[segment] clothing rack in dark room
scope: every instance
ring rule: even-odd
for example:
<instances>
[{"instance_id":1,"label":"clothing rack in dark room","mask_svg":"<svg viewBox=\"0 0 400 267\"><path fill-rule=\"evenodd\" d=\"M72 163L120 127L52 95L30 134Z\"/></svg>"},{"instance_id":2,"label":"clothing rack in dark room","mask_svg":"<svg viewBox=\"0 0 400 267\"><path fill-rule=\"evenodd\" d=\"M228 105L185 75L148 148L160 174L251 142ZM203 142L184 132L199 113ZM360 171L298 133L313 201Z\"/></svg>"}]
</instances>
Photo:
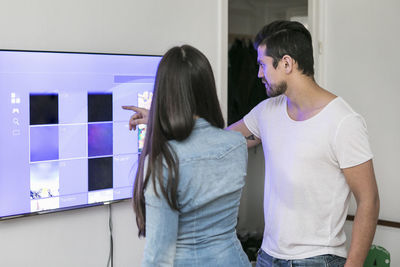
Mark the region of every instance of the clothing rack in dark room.
<instances>
[{"instance_id":1,"label":"clothing rack in dark room","mask_svg":"<svg viewBox=\"0 0 400 267\"><path fill-rule=\"evenodd\" d=\"M257 76L258 72L257 57L257 51L254 49L253 44L252 36L248 35L229 34L231 41L228 53L228 125L240 120L254 107L259 103L267 98L265 87Z\"/></svg>"}]
</instances>

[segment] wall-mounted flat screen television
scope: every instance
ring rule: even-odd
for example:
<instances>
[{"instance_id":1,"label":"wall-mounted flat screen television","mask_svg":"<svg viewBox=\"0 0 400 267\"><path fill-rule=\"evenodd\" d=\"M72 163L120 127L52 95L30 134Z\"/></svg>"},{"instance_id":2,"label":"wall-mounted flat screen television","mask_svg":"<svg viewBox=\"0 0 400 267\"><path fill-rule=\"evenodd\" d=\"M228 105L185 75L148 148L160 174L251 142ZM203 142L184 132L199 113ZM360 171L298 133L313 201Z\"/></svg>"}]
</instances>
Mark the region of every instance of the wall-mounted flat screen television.
<instances>
[{"instance_id":1,"label":"wall-mounted flat screen television","mask_svg":"<svg viewBox=\"0 0 400 267\"><path fill-rule=\"evenodd\" d=\"M131 112L120 108L124 105L135 105L149 108L151 101L156 72L161 56L58 52L22 51L0 50L0 219L5 219L28 215L44 213L94 205L130 198L139 155L143 144L145 125L134 132L129 131L128 122Z\"/></svg>"}]
</instances>

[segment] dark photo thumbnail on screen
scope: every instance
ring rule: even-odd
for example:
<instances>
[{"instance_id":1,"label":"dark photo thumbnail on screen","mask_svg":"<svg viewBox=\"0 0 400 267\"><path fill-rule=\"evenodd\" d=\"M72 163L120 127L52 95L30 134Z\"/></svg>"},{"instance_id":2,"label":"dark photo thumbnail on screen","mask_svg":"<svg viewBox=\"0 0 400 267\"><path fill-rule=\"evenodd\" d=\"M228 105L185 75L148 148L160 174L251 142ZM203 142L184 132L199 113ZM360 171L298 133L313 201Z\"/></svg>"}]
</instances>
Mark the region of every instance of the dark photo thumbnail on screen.
<instances>
[{"instance_id":1,"label":"dark photo thumbnail on screen","mask_svg":"<svg viewBox=\"0 0 400 267\"><path fill-rule=\"evenodd\" d=\"M112 108L112 93L89 93L88 96L88 122L112 121L113 117Z\"/></svg>"},{"instance_id":2,"label":"dark photo thumbnail on screen","mask_svg":"<svg viewBox=\"0 0 400 267\"><path fill-rule=\"evenodd\" d=\"M108 189L113 187L113 157L104 157L102 158L92 158L88 159L88 187L89 191L99 190L104 189Z\"/></svg>"},{"instance_id":3,"label":"dark photo thumbnail on screen","mask_svg":"<svg viewBox=\"0 0 400 267\"><path fill-rule=\"evenodd\" d=\"M31 93L29 102L30 106L30 125L47 124L58 124L59 119L58 118L59 107L58 106L58 94L47 94Z\"/></svg>"}]
</instances>

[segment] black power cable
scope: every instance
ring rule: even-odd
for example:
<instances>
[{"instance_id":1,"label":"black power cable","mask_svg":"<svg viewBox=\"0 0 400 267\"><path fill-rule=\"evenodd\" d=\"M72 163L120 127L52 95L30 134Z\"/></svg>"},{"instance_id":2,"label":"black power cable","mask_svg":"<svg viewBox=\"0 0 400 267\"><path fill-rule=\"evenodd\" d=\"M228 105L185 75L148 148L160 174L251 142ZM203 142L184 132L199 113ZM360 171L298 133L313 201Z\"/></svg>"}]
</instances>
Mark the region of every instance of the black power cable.
<instances>
[{"instance_id":1,"label":"black power cable","mask_svg":"<svg viewBox=\"0 0 400 267\"><path fill-rule=\"evenodd\" d=\"M109 224L110 242L110 248L108 260L107 265L107 267L113 267L113 235L112 214L112 205L110 204L108 204L109 208Z\"/></svg>"}]
</instances>

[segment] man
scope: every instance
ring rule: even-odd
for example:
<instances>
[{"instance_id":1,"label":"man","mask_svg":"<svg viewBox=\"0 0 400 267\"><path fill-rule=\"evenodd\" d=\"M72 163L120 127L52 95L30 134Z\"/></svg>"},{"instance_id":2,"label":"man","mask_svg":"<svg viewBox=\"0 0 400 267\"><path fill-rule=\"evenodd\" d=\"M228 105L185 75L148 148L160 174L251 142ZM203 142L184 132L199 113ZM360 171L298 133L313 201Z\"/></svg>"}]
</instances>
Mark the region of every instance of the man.
<instances>
[{"instance_id":1,"label":"man","mask_svg":"<svg viewBox=\"0 0 400 267\"><path fill-rule=\"evenodd\" d=\"M255 47L258 53L259 77L265 85L269 98L258 105L240 121L227 128L241 132L247 139L249 148L262 143L265 157L265 177L264 206L265 228L262 246L258 254L257 266L362 266L371 244L375 232L379 209L379 199L365 123L361 116L354 112L344 100L320 87L314 80L313 57L311 35L303 25L297 22L283 21L276 21L265 26L256 36ZM351 191L354 195L357 203L357 210L353 226L350 250L346 253L344 228ZM146 115L140 110L130 119L130 129L146 121Z\"/></svg>"}]
</instances>

